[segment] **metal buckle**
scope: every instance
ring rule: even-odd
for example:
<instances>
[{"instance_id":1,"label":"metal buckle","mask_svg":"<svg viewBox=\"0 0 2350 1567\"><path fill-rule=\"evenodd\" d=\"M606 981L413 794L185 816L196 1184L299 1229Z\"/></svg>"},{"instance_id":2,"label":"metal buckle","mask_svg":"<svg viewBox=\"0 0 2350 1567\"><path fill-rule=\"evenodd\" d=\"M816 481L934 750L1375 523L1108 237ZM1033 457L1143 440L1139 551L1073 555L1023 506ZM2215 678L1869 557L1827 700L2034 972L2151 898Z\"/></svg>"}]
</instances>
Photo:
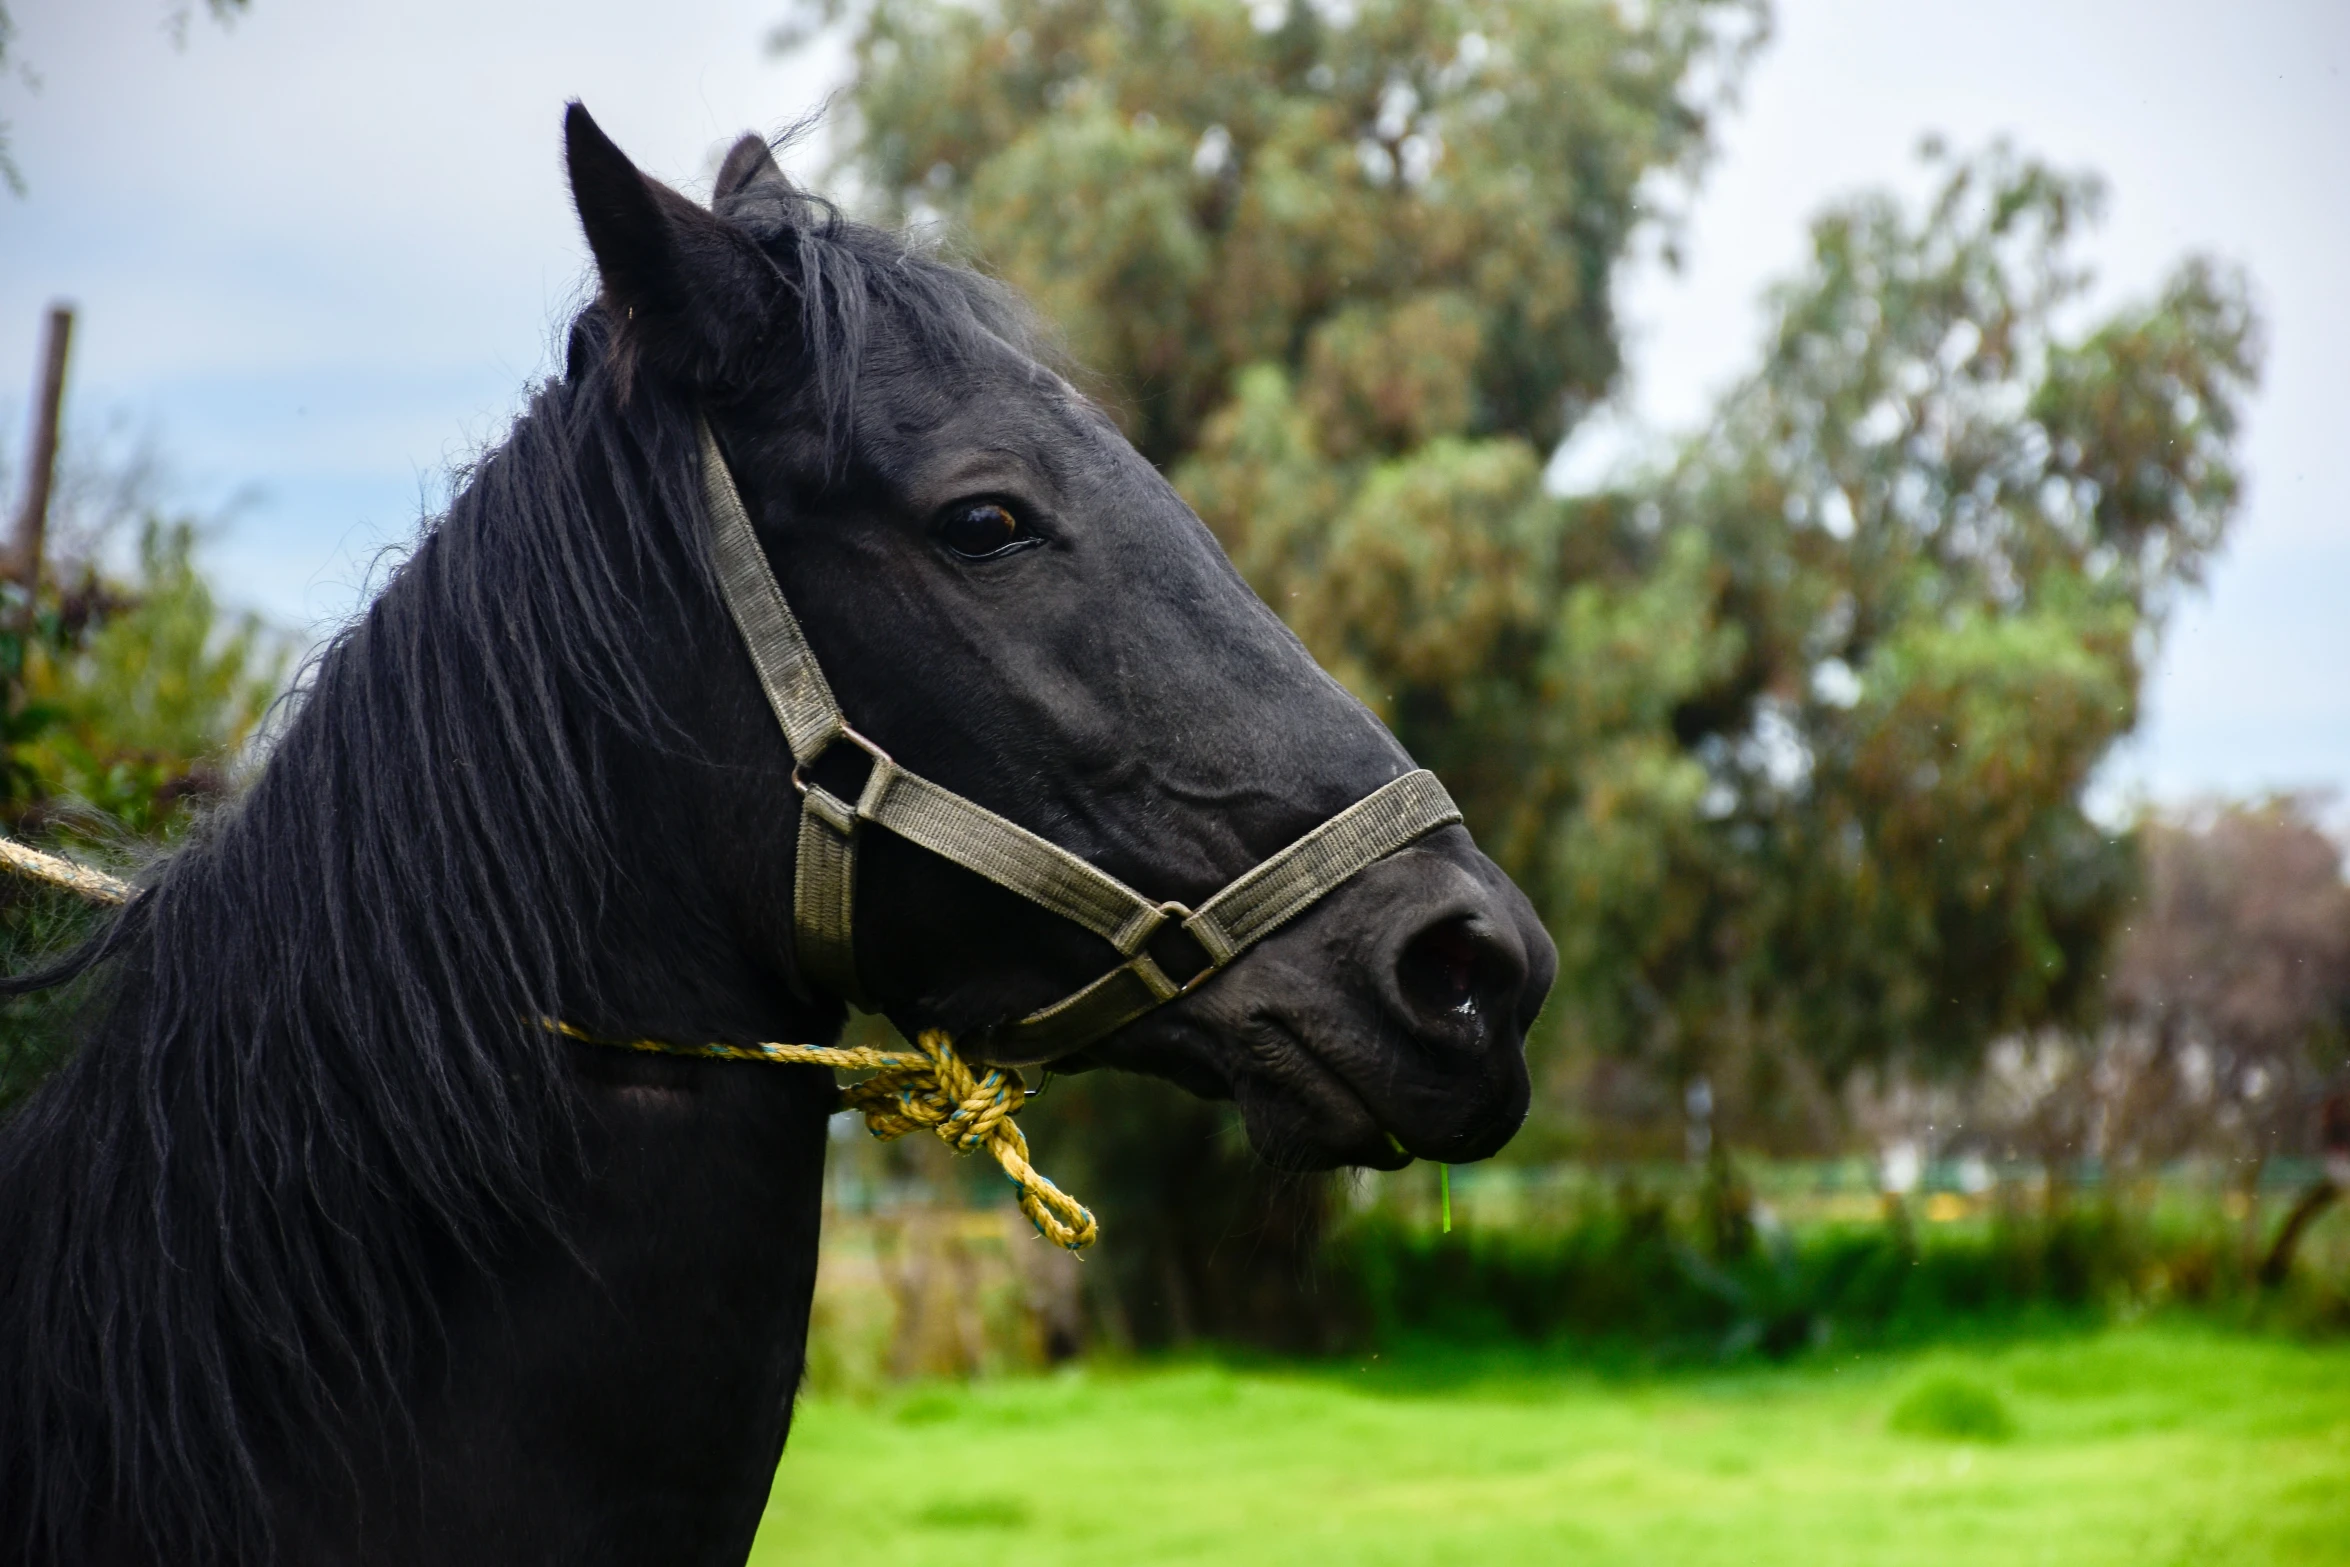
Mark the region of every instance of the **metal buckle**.
<instances>
[{"instance_id":1,"label":"metal buckle","mask_svg":"<svg viewBox=\"0 0 2350 1567\"><path fill-rule=\"evenodd\" d=\"M1170 1000L1188 994L1220 971L1225 964L1216 960L1214 953L1194 935L1192 940L1207 958L1207 963L1176 988ZM1180 930L1187 921L1194 917L1195 911L1182 902L1170 900L1157 905L1156 911L1163 917L1161 925L1153 927L1153 934L1170 923ZM1145 943L1137 953L1147 953L1147 937Z\"/></svg>"},{"instance_id":2,"label":"metal buckle","mask_svg":"<svg viewBox=\"0 0 2350 1567\"><path fill-rule=\"evenodd\" d=\"M806 768L826 755L834 744L845 741L867 754L877 767L886 766L894 767L894 759L884 750L843 721L834 735L819 752L806 763L795 762L791 775L791 785L804 797L814 785L805 776Z\"/></svg>"}]
</instances>

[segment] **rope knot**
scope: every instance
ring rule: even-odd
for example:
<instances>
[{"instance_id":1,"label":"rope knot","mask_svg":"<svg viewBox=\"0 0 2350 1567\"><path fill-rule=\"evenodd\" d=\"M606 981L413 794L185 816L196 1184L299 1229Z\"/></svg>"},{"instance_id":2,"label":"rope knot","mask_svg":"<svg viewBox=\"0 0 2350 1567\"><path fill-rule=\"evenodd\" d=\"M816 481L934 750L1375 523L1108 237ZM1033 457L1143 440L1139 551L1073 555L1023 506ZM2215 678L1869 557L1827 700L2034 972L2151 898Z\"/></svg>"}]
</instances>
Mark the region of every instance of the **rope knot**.
<instances>
[{"instance_id":1,"label":"rope knot","mask_svg":"<svg viewBox=\"0 0 2350 1567\"><path fill-rule=\"evenodd\" d=\"M927 1128L959 1154L986 1147L1018 1190L1020 1208L1044 1237L1071 1251L1083 1250L1099 1236L1093 1214L1030 1165L1026 1138L1012 1118L1025 1103L1028 1091L1016 1073L993 1067L976 1076L943 1031L926 1030L916 1039L917 1054L869 1048L772 1043L744 1046L716 1043L685 1047L652 1040L607 1041L557 1019L547 1018L540 1025L569 1038L657 1053L823 1065L843 1070L870 1070L873 1075L841 1087L841 1104L864 1115L871 1135L886 1141Z\"/></svg>"},{"instance_id":2,"label":"rope knot","mask_svg":"<svg viewBox=\"0 0 2350 1567\"><path fill-rule=\"evenodd\" d=\"M956 1052L944 1031L927 1030L915 1042L919 1055L889 1055L872 1077L843 1088L843 1105L864 1114L871 1135L886 1141L926 1128L959 1154L986 1147L1019 1191L1019 1206L1042 1235L1072 1252L1090 1245L1099 1233L1092 1213L1032 1168L1025 1137L1012 1118L1026 1102L1027 1090L1017 1074L992 1067L977 1075Z\"/></svg>"}]
</instances>

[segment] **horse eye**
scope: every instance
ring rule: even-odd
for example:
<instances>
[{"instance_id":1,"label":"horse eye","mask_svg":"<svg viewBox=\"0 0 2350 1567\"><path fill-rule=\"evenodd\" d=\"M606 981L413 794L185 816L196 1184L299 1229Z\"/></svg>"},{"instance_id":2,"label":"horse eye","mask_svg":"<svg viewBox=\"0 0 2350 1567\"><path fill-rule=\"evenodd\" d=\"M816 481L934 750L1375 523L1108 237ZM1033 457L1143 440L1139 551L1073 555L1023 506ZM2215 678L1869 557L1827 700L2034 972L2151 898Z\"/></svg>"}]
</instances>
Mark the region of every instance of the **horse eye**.
<instances>
[{"instance_id":1,"label":"horse eye","mask_svg":"<svg viewBox=\"0 0 2350 1567\"><path fill-rule=\"evenodd\" d=\"M946 514L939 526L939 537L949 550L968 559L983 559L1002 554L1032 539L1023 530L1018 518L1002 505L989 501L958 506Z\"/></svg>"}]
</instances>

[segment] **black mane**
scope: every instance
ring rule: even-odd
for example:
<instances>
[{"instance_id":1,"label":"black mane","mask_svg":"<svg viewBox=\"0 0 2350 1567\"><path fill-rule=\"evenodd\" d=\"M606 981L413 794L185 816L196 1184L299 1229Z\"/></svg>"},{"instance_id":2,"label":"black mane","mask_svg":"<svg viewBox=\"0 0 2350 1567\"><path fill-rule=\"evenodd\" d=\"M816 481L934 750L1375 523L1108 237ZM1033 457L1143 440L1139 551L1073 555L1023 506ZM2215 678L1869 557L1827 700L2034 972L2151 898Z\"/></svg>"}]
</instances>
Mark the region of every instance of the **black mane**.
<instances>
[{"instance_id":1,"label":"black mane","mask_svg":"<svg viewBox=\"0 0 2350 1567\"><path fill-rule=\"evenodd\" d=\"M399 1419L401 1376L432 1350L436 1290L533 1236L560 1236L562 1181L580 1160L579 1115L559 1042L529 1020L597 1014L607 956L593 950L600 912L631 893L620 846L658 803L620 797L609 764L622 748L658 747L684 758L707 744L667 720L642 650L723 621L703 550L693 407L634 357L602 304L573 321L565 376L544 386L359 620L333 639L255 785L160 867L102 942L104 990L83 1049L0 1130L0 1265L18 1273L0 1306L0 1554L69 1559L96 1548L183 1563L266 1559L273 1546L262 1481L319 1432ZM802 308L787 382L801 422L850 460L860 377L880 331L947 358L1027 335L1003 291L770 181L719 206L753 233ZM110 1519L103 1542L83 1535L91 1517Z\"/></svg>"}]
</instances>

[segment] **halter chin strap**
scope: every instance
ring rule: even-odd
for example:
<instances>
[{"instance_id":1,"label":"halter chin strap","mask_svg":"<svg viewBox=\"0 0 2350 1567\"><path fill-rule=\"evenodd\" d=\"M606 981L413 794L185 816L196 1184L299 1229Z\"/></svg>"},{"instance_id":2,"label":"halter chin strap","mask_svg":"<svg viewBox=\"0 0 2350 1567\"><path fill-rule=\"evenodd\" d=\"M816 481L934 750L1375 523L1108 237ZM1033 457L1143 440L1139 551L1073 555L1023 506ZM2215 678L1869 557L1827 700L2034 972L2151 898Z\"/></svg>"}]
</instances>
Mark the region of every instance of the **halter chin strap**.
<instances>
[{"instance_id":1,"label":"halter chin strap","mask_svg":"<svg viewBox=\"0 0 2350 1567\"><path fill-rule=\"evenodd\" d=\"M1051 1060L1077 1050L1213 977L1249 947L1370 864L1462 816L1436 776L1422 769L1396 778L1243 874L1195 910L1147 898L1063 848L898 765L849 724L773 575L716 441L705 423L700 428L704 486L720 586L796 764L792 781L803 797L795 879L795 943L800 966L811 982L862 1005L854 957L854 897L860 827L870 822L1005 887L1106 939L1127 961L1054 1005L985 1031L985 1055L1007 1065ZM854 802L813 782L810 770L820 757L842 742L866 753L872 766ZM1171 924L1189 936L1203 962L1180 979L1171 976L1147 946Z\"/></svg>"}]
</instances>

